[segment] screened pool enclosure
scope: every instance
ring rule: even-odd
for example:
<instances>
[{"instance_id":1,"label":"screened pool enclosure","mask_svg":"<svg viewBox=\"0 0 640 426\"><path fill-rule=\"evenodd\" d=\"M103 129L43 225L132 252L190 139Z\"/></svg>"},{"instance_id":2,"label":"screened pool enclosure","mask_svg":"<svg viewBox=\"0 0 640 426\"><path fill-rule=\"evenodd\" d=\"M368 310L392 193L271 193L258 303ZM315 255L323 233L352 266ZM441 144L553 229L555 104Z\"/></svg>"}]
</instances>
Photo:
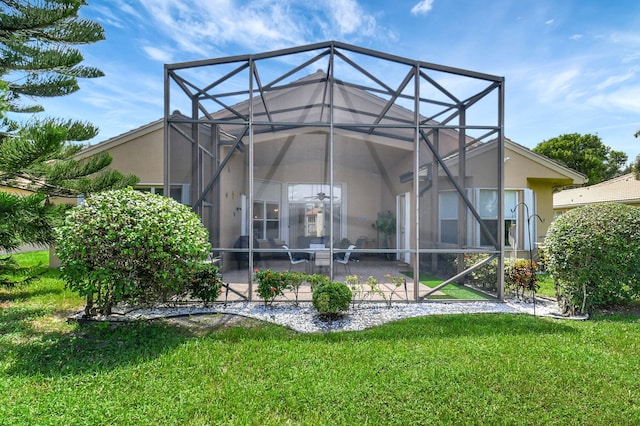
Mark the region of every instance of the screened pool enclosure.
<instances>
[{"instance_id":1,"label":"screened pool enclosure","mask_svg":"<svg viewBox=\"0 0 640 426\"><path fill-rule=\"evenodd\" d=\"M381 283L398 276L406 283L395 292L398 299L418 301L433 299L502 298L502 251L510 223L503 213L503 128L504 78L413 60L337 42L326 42L277 51L165 65L165 193L175 192L200 215L207 229L224 277L244 298L255 299L253 277L254 269L291 270L328 275L333 281L344 281L347 275L372 276Z\"/></svg>"}]
</instances>

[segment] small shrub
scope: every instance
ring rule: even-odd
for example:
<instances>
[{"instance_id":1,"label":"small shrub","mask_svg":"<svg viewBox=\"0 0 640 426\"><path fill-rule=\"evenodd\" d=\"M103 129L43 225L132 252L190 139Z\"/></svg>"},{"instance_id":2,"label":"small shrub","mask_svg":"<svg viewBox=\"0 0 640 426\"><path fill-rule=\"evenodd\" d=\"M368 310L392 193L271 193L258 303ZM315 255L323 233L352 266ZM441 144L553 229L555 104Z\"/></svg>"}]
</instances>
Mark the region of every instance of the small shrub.
<instances>
[{"instance_id":1,"label":"small shrub","mask_svg":"<svg viewBox=\"0 0 640 426\"><path fill-rule=\"evenodd\" d=\"M474 285L489 291L493 291L497 290L497 283L498 259L494 258L493 260L474 270L468 275ZM465 268L468 268L486 259L490 255L486 254L465 254L464 256Z\"/></svg>"},{"instance_id":2,"label":"small shrub","mask_svg":"<svg viewBox=\"0 0 640 426\"><path fill-rule=\"evenodd\" d=\"M286 273L285 272L286 288L290 290L294 293L295 299L295 303L296 307L299 303L298 298L299 289L302 284L305 280L308 275L303 273L292 271L290 271Z\"/></svg>"},{"instance_id":3,"label":"small shrub","mask_svg":"<svg viewBox=\"0 0 640 426\"><path fill-rule=\"evenodd\" d=\"M536 272L536 262L532 262L527 259L518 259L510 258L505 260L505 274L504 278L505 284L505 290L515 293L516 297L523 297L527 291L535 294L539 288Z\"/></svg>"},{"instance_id":4,"label":"small shrub","mask_svg":"<svg viewBox=\"0 0 640 426\"><path fill-rule=\"evenodd\" d=\"M348 310L351 302L352 295L351 291L347 285L339 282L327 282L319 285L313 293L312 299L312 303L314 307L320 314L332 316L338 315L343 312Z\"/></svg>"},{"instance_id":5,"label":"small shrub","mask_svg":"<svg viewBox=\"0 0 640 426\"><path fill-rule=\"evenodd\" d=\"M558 301L561 309L567 313L574 313L578 309L582 314L593 308L610 304L624 303L640 296L640 269L637 264L640 257L640 209L618 203L607 203L581 207L570 211L554 220L550 226L545 242L548 255L547 267L556 284Z\"/></svg>"},{"instance_id":6,"label":"small shrub","mask_svg":"<svg viewBox=\"0 0 640 426\"><path fill-rule=\"evenodd\" d=\"M202 264L192 271L191 279L187 287L187 290L190 296L194 298L202 301L206 304L213 302L219 297L222 285L222 281L218 266L207 264Z\"/></svg>"},{"instance_id":7,"label":"small shrub","mask_svg":"<svg viewBox=\"0 0 640 426\"><path fill-rule=\"evenodd\" d=\"M262 270L257 269L254 271L255 275L255 279L258 283L257 291L258 295L264 302L265 306L272 304L276 297L282 295L287 286L287 282L285 276L286 272L271 271L270 269Z\"/></svg>"},{"instance_id":8,"label":"small shrub","mask_svg":"<svg viewBox=\"0 0 640 426\"><path fill-rule=\"evenodd\" d=\"M69 288L87 299L85 314L90 315L97 313L108 315L115 304L123 301L146 304L169 300L173 296L183 294L193 278L192 271L197 269L209 252L208 234L197 215L188 207L180 204L171 199L130 189L103 192L91 196L82 204L72 209L58 229L56 252L61 262L61 273Z\"/></svg>"},{"instance_id":9,"label":"small shrub","mask_svg":"<svg viewBox=\"0 0 640 426\"><path fill-rule=\"evenodd\" d=\"M364 298L364 286L360 284L359 278L356 274L352 274L345 277L345 283L351 291L352 295L352 301L354 301L354 307L356 299L362 301Z\"/></svg>"}]
</instances>

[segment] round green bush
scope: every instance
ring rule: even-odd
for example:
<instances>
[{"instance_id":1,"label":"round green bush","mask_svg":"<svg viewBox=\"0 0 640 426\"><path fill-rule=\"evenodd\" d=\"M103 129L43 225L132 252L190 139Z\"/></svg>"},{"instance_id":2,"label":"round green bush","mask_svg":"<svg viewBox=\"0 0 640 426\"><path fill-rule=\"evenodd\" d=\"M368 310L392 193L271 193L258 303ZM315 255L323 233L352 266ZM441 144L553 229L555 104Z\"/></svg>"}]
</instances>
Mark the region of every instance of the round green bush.
<instances>
[{"instance_id":1,"label":"round green bush","mask_svg":"<svg viewBox=\"0 0 640 426\"><path fill-rule=\"evenodd\" d=\"M607 203L581 207L570 211L554 220L549 229L545 242L548 258L547 267L557 285L558 300L561 308L565 313L586 312L595 307L627 302L640 295L640 268L638 264L640 257L640 209L617 203Z\"/></svg>"},{"instance_id":2,"label":"round green bush","mask_svg":"<svg viewBox=\"0 0 640 426\"><path fill-rule=\"evenodd\" d=\"M314 307L320 314L327 315L337 315L349 309L352 297L352 292L346 284L337 282L324 282L326 283L321 283L314 289L312 297L312 303Z\"/></svg>"},{"instance_id":3,"label":"round green bush","mask_svg":"<svg viewBox=\"0 0 640 426\"><path fill-rule=\"evenodd\" d=\"M56 252L61 262L61 272L69 287L87 298L86 315L100 313L109 314L116 303L124 301L135 303L154 303L188 291L190 282L200 279L197 275L210 249L207 229L200 223L200 218L187 207L168 198L130 189L107 191L92 196L69 212L62 226L57 229L57 245Z\"/></svg>"}]
</instances>

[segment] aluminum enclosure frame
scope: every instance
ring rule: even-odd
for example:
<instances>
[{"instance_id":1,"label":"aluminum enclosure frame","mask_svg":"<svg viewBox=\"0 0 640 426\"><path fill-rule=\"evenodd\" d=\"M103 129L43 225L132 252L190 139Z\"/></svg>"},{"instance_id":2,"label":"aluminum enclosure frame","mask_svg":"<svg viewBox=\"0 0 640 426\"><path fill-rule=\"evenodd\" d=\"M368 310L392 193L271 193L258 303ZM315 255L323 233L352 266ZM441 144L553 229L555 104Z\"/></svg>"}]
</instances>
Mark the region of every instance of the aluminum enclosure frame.
<instances>
[{"instance_id":1,"label":"aluminum enclosure frame","mask_svg":"<svg viewBox=\"0 0 640 426\"><path fill-rule=\"evenodd\" d=\"M399 257L408 254L413 276L420 277L422 257L429 257L435 265L439 256L449 255L457 258L457 270L425 295L419 296L419 279L414 280L414 301L423 301L439 290L497 259L495 298L503 300L505 226L504 211L504 77L487 74L410 59L335 41L326 42L267 52L171 64L164 66L164 192L168 195L174 185L178 163L189 163L187 177L191 206L210 230L215 251L222 253L237 252L239 248L220 242L222 230L215 203L223 198L220 186L221 175L237 155L246 156L246 213L248 218L254 218L255 153L257 144L270 134L279 135L298 131L321 132L327 137L326 180L330 212L336 208L336 139L343 134L379 141L397 140L414 146L411 169L399 177L401 182L410 183L409 246L401 248L358 249L361 254L380 253ZM420 228L436 227L442 233L441 208L437 194L445 189L455 194L457 200L457 241L444 248L438 238L426 239ZM491 230L478 203L478 192L486 188L497 191L497 224ZM283 106L276 96L287 91L293 91L313 85L321 102L298 105L292 96L290 105ZM250 300L253 289L252 273L260 253L271 254L279 249L259 249L249 237L247 246L240 249L248 254L247 279ZM379 100L380 106L374 113L337 100L346 92L366 95ZM487 165L478 164L473 153L490 142L496 143ZM329 224L329 249L332 256L339 251L334 241L339 232L333 220ZM473 265L466 265L464 258L468 253L485 256ZM478 170L489 174L490 184L478 185L472 182L480 181ZM311 77L296 78L319 64L322 71ZM454 149L442 149L445 134L457 143ZM190 152L178 148L177 138L188 141ZM171 112L176 103L184 106L188 113ZM332 263L327 274L334 280L336 272ZM428 203L424 195L430 192L436 194ZM342 121L345 116L355 117L354 121ZM261 66L267 62L273 67L267 70ZM491 112L486 115L479 105Z\"/></svg>"}]
</instances>

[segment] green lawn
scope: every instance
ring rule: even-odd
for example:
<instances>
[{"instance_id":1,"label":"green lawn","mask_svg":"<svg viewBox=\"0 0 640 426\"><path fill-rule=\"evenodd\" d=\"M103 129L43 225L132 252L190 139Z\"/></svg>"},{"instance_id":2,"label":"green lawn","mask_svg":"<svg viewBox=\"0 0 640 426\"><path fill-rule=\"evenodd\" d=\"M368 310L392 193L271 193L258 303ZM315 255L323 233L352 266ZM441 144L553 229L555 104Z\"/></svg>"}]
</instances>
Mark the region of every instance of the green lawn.
<instances>
[{"instance_id":1,"label":"green lawn","mask_svg":"<svg viewBox=\"0 0 640 426\"><path fill-rule=\"evenodd\" d=\"M468 287L451 283L439 290L439 291L445 295L435 295L429 296L429 299L447 299L470 300L491 300L495 298ZM420 271L420 283L421 283L431 288L435 288L443 282L442 279L428 273ZM412 278L413 276L413 271L402 271L402 274Z\"/></svg>"},{"instance_id":2,"label":"green lawn","mask_svg":"<svg viewBox=\"0 0 640 426\"><path fill-rule=\"evenodd\" d=\"M279 326L247 320L238 325L199 330L183 328L163 322L140 322L123 325L105 324L81 325L64 321L67 313L82 306L82 300L66 291L54 272L22 289L0 290L0 424L76 425L129 424L143 425L208 424L403 424L640 424L640 317L619 315L597 316L588 321L563 321L520 315L496 314L435 316L403 320L365 331L304 335Z\"/></svg>"},{"instance_id":3,"label":"green lawn","mask_svg":"<svg viewBox=\"0 0 640 426\"><path fill-rule=\"evenodd\" d=\"M555 294L555 288L553 280L548 273L537 273L538 283L540 287L537 292L538 295L547 297L555 299L556 295Z\"/></svg>"}]
</instances>

